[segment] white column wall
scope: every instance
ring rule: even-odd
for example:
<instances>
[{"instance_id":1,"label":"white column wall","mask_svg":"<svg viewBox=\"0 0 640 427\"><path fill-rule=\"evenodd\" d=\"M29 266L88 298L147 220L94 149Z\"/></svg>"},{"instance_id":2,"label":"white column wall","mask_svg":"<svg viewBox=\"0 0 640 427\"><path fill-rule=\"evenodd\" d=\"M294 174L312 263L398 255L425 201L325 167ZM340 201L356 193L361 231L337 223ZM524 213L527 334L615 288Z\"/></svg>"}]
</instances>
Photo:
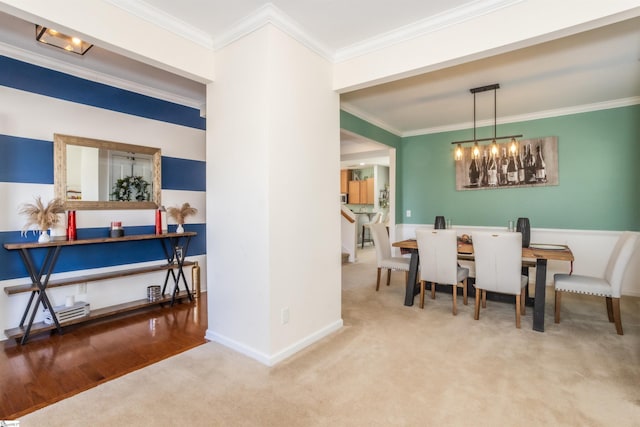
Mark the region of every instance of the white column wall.
<instances>
[{"instance_id":1,"label":"white column wall","mask_svg":"<svg viewBox=\"0 0 640 427\"><path fill-rule=\"evenodd\" d=\"M269 149L269 220L270 294L271 356L278 360L342 325L341 316L340 218L339 183L340 170L339 97L332 89L332 65L322 58L276 28L269 26L269 96L268 111L271 116ZM289 324L281 325L282 310L289 308Z\"/></svg>"},{"instance_id":2,"label":"white column wall","mask_svg":"<svg viewBox=\"0 0 640 427\"><path fill-rule=\"evenodd\" d=\"M338 189L339 185L339 113L338 97L331 89L331 65L269 25L220 50L217 57L217 81L208 87L207 178L208 193L216 195L208 200L209 323L207 338L220 342L269 365L278 361L341 326L340 309L340 238ZM289 323L281 325L282 309L289 309Z\"/></svg>"},{"instance_id":3,"label":"white column wall","mask_svg":"<svg viewBox=\"0 0 640 427\"><path fill-rule=\"evenodd\" d=\"M209 195L207 202L207 231L208 253L213 254L208 263L208 314L209 320L207 338L219 342L258 359L267 359L270 353L269 295L268 174L270 166L268 162L268 108L266 67L268 52L265 30L261 29L217 52L217 80L207 87L207 191Z\"/></svg>"}]
</instances>

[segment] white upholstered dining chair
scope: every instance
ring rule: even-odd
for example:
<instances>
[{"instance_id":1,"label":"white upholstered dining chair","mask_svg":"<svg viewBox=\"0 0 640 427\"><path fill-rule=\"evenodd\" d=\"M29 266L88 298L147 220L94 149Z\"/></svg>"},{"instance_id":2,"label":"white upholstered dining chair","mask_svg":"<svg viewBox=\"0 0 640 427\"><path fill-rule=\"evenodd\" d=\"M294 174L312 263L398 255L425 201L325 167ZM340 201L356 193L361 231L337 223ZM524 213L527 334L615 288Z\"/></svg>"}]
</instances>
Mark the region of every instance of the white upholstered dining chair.
<instances>
[{"instance_id":1,"label":"white upholstered dining chair","mask_svg":"<svg viewBox=\"0 0 640 427\"><path fill-rule=\"evenodd\" d=\"M387 269L387 287L390 283L391 270L399 270L405 272L405 283L408 279L408 275L410 263L410 259L403 257L393 257L391 253L391 245L385 224L379 222L370 224L369 228L373 238L376 251L377 261L377 278L376 291L379 290L381 270L383 269Z\"/></svg>"},{"instance_id":2,"label":"white upholstered dining chair","mask_svg":"<svg viewBox=\"0 0 640 427\"><path fill-rule=\"evenodd\" d=\"M482 305L486 308L486 291L515 295L516 300L516 328L520 328L520 318L525 312L523 289L528 284L528 277L521 275L522 259L522 234L515 232L473 232L472 237L474 249L476 274L475 283L476 292L475 297L475 320L479 319L481 291L482 293Z\"/></svg>"},{"instance_id":3,"label":"white upholstered dining chair","mask_svg":"<svg viewBox=\"0 0 640 427\"><path fill-rule=\"evenodd\" d=\"M435 300L435 284L446 284L452 286L453 305L452 310L453 314L457 315L457 289L459 285L463 290L463 303L467 306L467 279L469 275L469 269L458 266L457 257L457 238L455 230L435 229L417 229L416 233L420 262L420 308L424 307L425 282L431 282L431 298Z\"/></svg>"},{"instance_id":4,"label":"white upholstered dining chair","mask_svg":"<svg viewBox=\"0 0 640 427\"><path fill-rule=\"evenodd\" d=\"M640 233L625 231L619 238L608 261L603 277L567 274L554 274L555 298L555 323L560 323L561 296L562 292L571 292L605 297L609 321L615 324L617 334L623 335L620 308L621 288L625 273L638 247Z\"/></svg>"},{"instance_id":5,"label":"white upholstered dining chair","mask_svg":"<svg viewBox=\"0 0 640 427\"><path fill-rule=\"evenodd\" d=\"M372 241L371 236L370 225L376 223L383 222L381 221L382 217L382 212L378 212L374 214L374 215L370 220L369 222L363 224L362 227L362 231L361 248L364 248L365 239L366 240ZM366 239L366 231L369 230L369 235L370 239Z\"/></svg>"}]
</instances>

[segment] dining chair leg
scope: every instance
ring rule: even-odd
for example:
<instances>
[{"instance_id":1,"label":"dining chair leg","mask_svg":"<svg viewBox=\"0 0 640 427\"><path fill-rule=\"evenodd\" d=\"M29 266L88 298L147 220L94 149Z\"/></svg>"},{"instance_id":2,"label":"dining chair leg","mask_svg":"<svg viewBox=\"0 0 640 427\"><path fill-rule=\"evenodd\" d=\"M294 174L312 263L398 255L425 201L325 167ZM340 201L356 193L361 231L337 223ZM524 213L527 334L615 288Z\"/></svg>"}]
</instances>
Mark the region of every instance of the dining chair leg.
<instances>
[{"instance_id":1,"label":"dining chair leg","mask_svg":"<svg viewBox=\"0 0 640 427\"><path fill-rule=\"evenodd\" d=\"M391 285L390 284L391 270L391 269L387 269L387 286Z\"/></svg>"},{"instance_id":2,"label":"dining chair leg","mask_svg":"<svg viewBox=\"0 0 640 427\"><path fill-rule=\"evenodd\" d=\"M479 319L480 305L480 296L481 290L477 288L476 287L475 298L475 302L474 319L477 320Z\"/></svg>"},{"instance_id":3,"label":"dining chair leg","mask_svg":"<svg viewBox=\"0 0 640 427\"><path fill-rule=\"evenodd\" d=\"M610 297L606 297L605 299L606 303L607 313L609 321L613 323L614 322L613 311L612 302L612 298Z\"/></svg>"},{"instance_id":4,"label":"dining chair leg","mask_svg":"<svg viewBox=\"0 0 640 427\"><path fill-rule=\"evenodd\" d=\"M521 320L520 322L521 312L520 307L521 295L516 295L516 328L520 329L521 327Z\"/></svg>"},{"instance_id":5,"label":"dining chair leg","mask_svg":"<svg viewBox=\"0 0 640 427\"><path fill-rule=\"evenodd\" d=\"M376 291L380 290L379 289L380 281L381 272L381 268L379 267L378 267L377 272L377 278Z\"/></svg>"},{"instance_id":6,"label":"dining chair leg","mask_svg":"<svg viewBox=\"0 0 640 427\"><path fill-rule=\"evenodd\" d=\"M435 299L436 282L430 282L431 284L431 299Z\"/></svg>"},{"instance_id":7,"label":"dining chair leg","mask_svg":"<svg viewBox=\"0 0 640 427\"><path fill-rule=\"evenodd\" d=\"M555 313L554 322L556 323L560 323L560 318L561 298L561 292L556 290L555 293Z\"/></svg>"},{"instance_id":8,"label":"dining chair leg","mask_svg":"<svg viewBox=\"0 0 640 427\"><path fill-rule=\"evenodd\" d=\"M466 278L465 278L463 282L463 303L464 305L468 305L468 297L467 288L468 282Z\"/></svg>"},{"instance_id":9,"label":"dining chair leg","mask_svg":"<svg viewBox=\"0 0 640 427\"><path fill-rule=\"evenodd\" d=\"M618 335L623 335L623 333L621 321L620 302L620 298L612 298L612 303L613 315L616 328L616 331Z\"/></svg>"},{"instance_id":10,"label":"dining chair leg","mask_svg":"<svg viewBox=\"0 0 640 427\"><path fill-rule=\"evenodd\" d=\"M457 285L455 284L452 285L453 293L452 297L453 299L453 305L452 309L453 315L457 315Z\"/></svg>"},{"instance_id":11,"label":"dining chair leg","mask_svg":"<svg viewBox=\"0 0 640 427\"><path fill-rule=\"evenodd\" d=\"M425 285L425 281L420 281L420 308L423 309L424 307L424 303Z\"/></svg>"},{"instance_id":12,"label":"dining chair leg","mask_svg":"<svg viewBox=\"0 0 640 427\"><path fill-rule=\"evenodd\" d=\"M409 271L405 271L405 283L406 285L409 281Z\"/></svg>"},{"instance_id":13,"label":"dining chair leg","mask_svg":"<svg viewBox=\"0 0 640 427\"><path fill-rule=\"evenodd\" d=\"M486 308L486 303L487 291L483 289L482 292L482 308Z\"/></svg>"},{"instance_id":14,"label":"dining chair leg","mask_svg":"<svg viewBox=\"0 0 640 427\"><path fill-rule=\"evenodd\" d=\"M526 310L525 299L526 299L525 295L523 291L521 291L520 300L520 304L521 314L524 315L526 314Z\"/></svg>"}]
</instances>

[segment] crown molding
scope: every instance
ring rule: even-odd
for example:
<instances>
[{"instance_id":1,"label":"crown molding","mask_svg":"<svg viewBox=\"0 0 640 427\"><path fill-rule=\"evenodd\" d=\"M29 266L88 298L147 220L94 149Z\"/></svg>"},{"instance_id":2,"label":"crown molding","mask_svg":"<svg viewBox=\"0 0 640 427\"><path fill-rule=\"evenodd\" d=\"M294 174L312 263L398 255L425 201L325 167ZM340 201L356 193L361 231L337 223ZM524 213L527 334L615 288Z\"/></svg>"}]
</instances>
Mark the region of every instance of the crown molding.
<instances>
[{"instance_id":1,"label":"crown molding","mask_svg":"<svg viewBox=\"0 0 640 427\"><path fill-rule=\"evenodd\" d=\"M199 109L203 108L203 101L194 98L184 97L124 79L118 78L73 64L68 63L43 55L0 42L0 54L21 61L95 82L104 84L173 103Z\"/></svg>"},{"instance_id":2,"label":"crown molding","mask_svg":"<svg viewBox=\"0 0 640 427\"><path fill-rule=\"evenodd\" d=\"M640 96L631 97L614 100L568 107L511 116L507 116L497 120L497 124L515 123L562 116L603 110L630 106L640 104ZM473 128L473 122L466 122L444 126L420 129L401 133L400 137L406 137L437 133L467 129ZM488 126L493 126L493 120L488 119L476 122L476 128Z\"/></svg>"},{"instance_id":3,"label":"crown molding","mask_svg":"<svg viewBox=\"0 0 640 427\"><path fill-rule=\"evenodd\" d=\"M271 3L266 3L251 14L232 25L230 30L215 39L205 32L141 0L104 0L107 2L137 17L210 49L218 50L268 24L272 24L311 50L333 63L344 61L359 56L451 26L519 3L525 0L477 0L388 32L334 51L318 40L301 27L297 22Z\"/></svg>"},{"instance_id":4,"label":"crown molding","mask_svg":"<svg viewBox=\"0 0 640 427\"><path fill-rule=\"evenodd\" d=\"M222 48L264 26L270 23L308 48L333 63L333 52L325 45L314 38L306 31L294 20L271 3L267 3L251 14L232 25L232 29L214 40L213 45L215 50Z\"/></svg>"},{"instance_id":5,"label":"crown molding","mask_svg":"<svg viewBox=\"0 0 640 427\"><path fill-rule=\"evenodd\" d=\"M103 0L108 3L123 10L128 13L162 28L184 38L203 46L209 49L213 49L213 44L212 37L207 33L194 27L159 9L152 6L141 0Z\"/></svg>"},{"instance_id":6,"label":"crown molding","mask_svg":"<svg viewBox=\"0 0 640 427\"><path fill-rule=\"evenodd\" d=\"M523 0L477 0L432 16L368 39L337 50L334 56L334 62L341 62L382 49L389 46L410 40L423 35L473 19L522 2Z\"/></svg>"},{"instance_id":7,"label":"crown molding","mask_svg":"<svg viewBox=\"0 0 640 427\"><path fill-rule=\"evenodd\" d=\"M369 115L363 111L352 105L348 103L341 102L340 109L357 117L365 121L397 136L402 137L402 132L385 123L374 117Z\"/></svg>"}]
</instances>

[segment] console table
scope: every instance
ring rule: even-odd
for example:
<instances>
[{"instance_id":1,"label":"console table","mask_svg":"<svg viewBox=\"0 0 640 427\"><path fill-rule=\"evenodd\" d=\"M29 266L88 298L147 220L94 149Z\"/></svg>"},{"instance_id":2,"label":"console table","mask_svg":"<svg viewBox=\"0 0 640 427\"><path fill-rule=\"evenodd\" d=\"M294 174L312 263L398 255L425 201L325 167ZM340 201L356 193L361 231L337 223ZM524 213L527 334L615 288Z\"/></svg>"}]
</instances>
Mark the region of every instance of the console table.
<instances>
[{"instance_id":1,"label":"console table","mask_svg":"<svg viewBox=\"0 0 640 427\"><path fill-rule=\"evenodd\" d=\"M193 298L187 283L183 267L195 264L185 260L191 238L197 234L193 232L135 235L114 238L108 237L66 241L53 241L46 243L7 243L3 246L8 250L18 250L31 280L29 284L5 287L5 292L9 295L27 292L32 292L18 328L5 330L5 334L8 338L21 339L21 344L26 343L31 333L55 330L62 334L62 326L80 323L124 312L138 309L149 305L170 302L172 306L176 299L187 297L191 302ZM91 311L89 315L64 322L59 321L46 292L48 288L56 287L147 273L162 270L167 270L161 298L151 302L146 299L126 303ZM144 240L160 240L167 261L163 264L74 277L56 280L49 280L63 248L69 246L139 241ZM53 321L50 325L43 322L33 323L40 303L50 312ZM30 251L46 247L46 253L41 265L36 266ZM170 296L164 294L170 277L172 277L174 286ZM184 285L186 291L180 291L180 278ZM182 247L181 252L176 249Z\"/></svg>"}]
</instances>

